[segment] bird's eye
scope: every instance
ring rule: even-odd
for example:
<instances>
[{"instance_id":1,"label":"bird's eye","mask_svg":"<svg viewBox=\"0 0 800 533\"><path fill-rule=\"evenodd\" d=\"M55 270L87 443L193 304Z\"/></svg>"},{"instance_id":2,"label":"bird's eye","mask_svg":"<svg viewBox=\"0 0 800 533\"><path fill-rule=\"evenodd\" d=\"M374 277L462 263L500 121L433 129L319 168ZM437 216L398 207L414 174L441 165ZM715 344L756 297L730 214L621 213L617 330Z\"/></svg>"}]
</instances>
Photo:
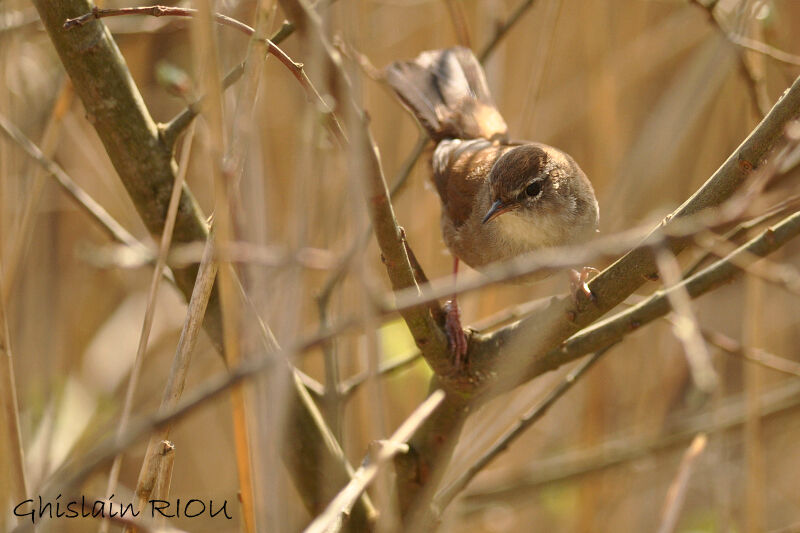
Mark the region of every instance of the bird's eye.
<instances>
[{"instance_id":1,"label":"bird's eye","mask_svg":"<svg viewBox=\"0 0 800 533\"><path fill-rule=\"evenodd\" d=\"M534 197L538 196L541 192L542 186L540 181L536 181L531 183L526 187L525 192L529 197Z\"/></svg>"}]
</instances>

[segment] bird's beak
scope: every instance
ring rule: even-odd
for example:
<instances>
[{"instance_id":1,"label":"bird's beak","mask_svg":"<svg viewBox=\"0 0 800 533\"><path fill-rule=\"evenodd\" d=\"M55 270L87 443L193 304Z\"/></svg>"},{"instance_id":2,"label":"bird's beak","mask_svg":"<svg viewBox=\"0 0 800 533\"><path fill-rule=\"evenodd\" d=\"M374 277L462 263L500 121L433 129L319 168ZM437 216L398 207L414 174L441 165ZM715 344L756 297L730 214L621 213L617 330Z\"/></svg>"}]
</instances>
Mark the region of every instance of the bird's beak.
<instances>
[{"instance_id":1,"label":"bird's beak","mask_svg":"<svg viewBox=\"0 0 800 533\"><path fill-rule=\"evenodd\" d=\"M483 218L482 223L484 224L490 221L504 213L514 208L517 205L514 203L504 203L500 200L496 200L492 205L489 210Z\"/></svg>"}]
</instances>

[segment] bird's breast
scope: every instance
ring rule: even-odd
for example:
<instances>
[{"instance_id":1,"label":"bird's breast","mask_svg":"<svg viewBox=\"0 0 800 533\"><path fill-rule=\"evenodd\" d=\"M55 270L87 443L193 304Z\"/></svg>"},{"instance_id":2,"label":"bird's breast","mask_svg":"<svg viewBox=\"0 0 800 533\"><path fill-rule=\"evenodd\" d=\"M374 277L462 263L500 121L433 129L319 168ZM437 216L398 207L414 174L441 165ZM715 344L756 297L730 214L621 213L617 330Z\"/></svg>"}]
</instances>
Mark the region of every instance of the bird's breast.
<instances>
[{"instance_id":1,"label":"bird's breast","mask_svg":"<svg viewBox=\"0 0 800 533\"><path fill-rule=\"evenodd\" d=\"M491 205L488 187L476 195L469 217L463 224L457 225L444 212L441 220L442 230L445 242L451 252L473 268L480 269L493 262L504 261L539 249L557 244L553 239L558 239L561 231L556 222L546 215L534 221L511 212L502 215L485 224L481 221Z\"/></svg>"}]
</instances>

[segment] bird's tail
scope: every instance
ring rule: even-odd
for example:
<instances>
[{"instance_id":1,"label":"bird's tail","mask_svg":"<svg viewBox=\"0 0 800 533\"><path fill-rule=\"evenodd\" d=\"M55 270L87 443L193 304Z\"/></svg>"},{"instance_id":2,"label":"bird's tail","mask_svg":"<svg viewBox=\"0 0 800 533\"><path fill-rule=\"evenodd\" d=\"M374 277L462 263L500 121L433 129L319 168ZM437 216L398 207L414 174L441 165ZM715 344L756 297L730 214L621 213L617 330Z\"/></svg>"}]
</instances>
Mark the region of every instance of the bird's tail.
<instances>
[{"instance_id":1,"label":"bird's tail","mask_svg":"<svg viewBox=\"0 0 800 533\"><path fill-rule=\"evenodd\" d=\"M477 59L469 49L462 47L454 47L446 49L422 52L415 60L391 63L386 69L385 74L388 83L427 131L432 138L437 141L448 138L470 139L474 138L505 139L508 127L492 101L483 70Z\"/></svg>"}]
</instances>

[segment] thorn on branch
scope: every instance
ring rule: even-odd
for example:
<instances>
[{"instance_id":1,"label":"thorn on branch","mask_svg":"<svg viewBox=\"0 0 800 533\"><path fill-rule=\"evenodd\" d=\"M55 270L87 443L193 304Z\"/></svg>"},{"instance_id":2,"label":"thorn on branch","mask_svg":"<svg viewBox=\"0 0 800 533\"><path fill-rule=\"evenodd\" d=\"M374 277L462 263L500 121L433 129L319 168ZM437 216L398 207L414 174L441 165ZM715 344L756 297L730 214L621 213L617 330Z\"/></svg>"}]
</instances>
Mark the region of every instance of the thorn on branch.
<instances>
[{"instance_id":1,"label":"thorn on branch","mask_svg":"<svg viewBox=\"0 0 800 533\"><path fill-rule=\"evenodd\" d=\"M76 26L82 26L90 20L94 18L96 19L100 18L99 9L96 5L91 12L75 18L69 19L64 22L63 27L66 31Z\"/></svg>"}]
</instances>

